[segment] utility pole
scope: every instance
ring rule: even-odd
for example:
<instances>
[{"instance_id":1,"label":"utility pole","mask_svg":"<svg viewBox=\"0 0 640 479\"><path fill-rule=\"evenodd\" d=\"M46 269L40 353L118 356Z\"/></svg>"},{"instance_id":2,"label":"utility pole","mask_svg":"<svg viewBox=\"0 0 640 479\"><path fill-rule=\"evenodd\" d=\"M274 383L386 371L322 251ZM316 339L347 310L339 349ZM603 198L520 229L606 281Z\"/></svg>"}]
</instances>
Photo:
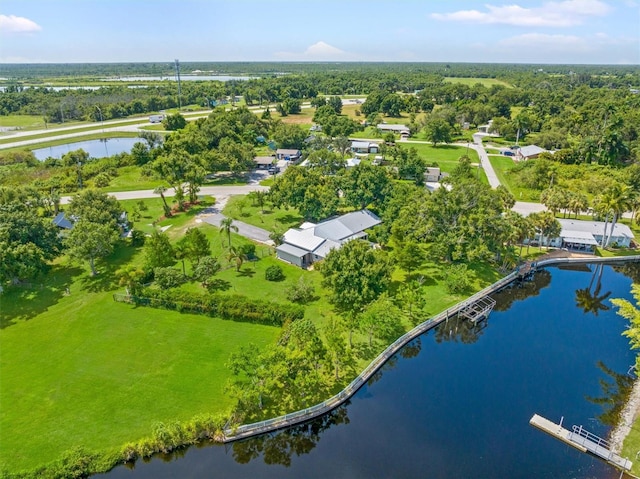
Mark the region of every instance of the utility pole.
<instances>
[{"instance_id":1,"label":"utility pole","mask_svg":"<svg viewBox=\"0 0 640 479\"><path fill-rule=\"evenodd\" d=\"M179 109L179 112L182 108L181 97L181 87L180 70L179 59L175 59L175 64L176 74L178 86Z\"/></svg>"}]
</instances>

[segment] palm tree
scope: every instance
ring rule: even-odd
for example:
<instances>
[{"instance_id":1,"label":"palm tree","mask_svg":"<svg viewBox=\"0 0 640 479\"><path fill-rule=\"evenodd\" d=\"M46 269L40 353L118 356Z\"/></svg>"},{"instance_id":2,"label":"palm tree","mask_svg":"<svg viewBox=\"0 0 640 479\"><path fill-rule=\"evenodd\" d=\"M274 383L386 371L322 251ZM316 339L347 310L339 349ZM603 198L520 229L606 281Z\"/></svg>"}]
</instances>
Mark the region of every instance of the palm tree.
<instances>
[{"instance_id":1,"label":"palm tree","mask_svg":"<svg viewBox=\"0 0 640 479\"><path fill-rule=\"evenodd\" d=\"M247 260L247 256L240 250L236 247L230 246L229 251L227 255L227 260L230 262L235 262L236 266L236 271L239 272L242 265L245 260Z\"/></svg>"},{"instance_id":2,"label":"palm tree","mask_svg":"<svg viewBox=\"0 0 640 479\"><path fill-rule=\"evenodd\" d=\"M603 303L611 295L610 291L602 295L600 293L602 284L601 282L604 265L600 262L595 268L590 282L587 288L576 290L576 305L586 313L592 313L597 316L600 311L606 311L611 308ZM597 276L597 280L595 288L592 294L591 288Z\"/></svg>"},{"instance_id":3,"label":"palm tree","mask_svg":"<svg viewBox=\"0 0 640 479\"><path fill-rule=\"evenodd\" d=\"M613 215L610 230L608 236L606 234L606 227L603 235L606 236L606 240L602 246L607 247L609 244L616 224L619 217L625 212L632 208L633 198L634 195L630 187L627 185L616 183L611 186L605 194L607 195L607 204Z\"/></svg>"},{"instance_id":4,"label":"palm tree","mask_svg":"<svg viewBox=\"0 0 640 479\"><path fill-rule=\"evenodd\" d=\"M167 190L166 186L160 185L159 186L155 188L153 192L154 194L158 194L161 196L163 203L164 212L166 217L170 217L171 215L171 210L168 204L164 195L164 194Z\"/></svg>"},{"instance_id":5,"label":"palm tree","mask_svg":"<svg viewBox=\"0 0 640 479\"><path fill-rule=\"evenodd\" d=\"M238 232L238 227L233 224L233 219L231 218L225 218L221 221L220 228L220 232L226 234L228 238L228 246L231 247L231 232L232 230L236 232Z\"/></svg>"}]
</instances>

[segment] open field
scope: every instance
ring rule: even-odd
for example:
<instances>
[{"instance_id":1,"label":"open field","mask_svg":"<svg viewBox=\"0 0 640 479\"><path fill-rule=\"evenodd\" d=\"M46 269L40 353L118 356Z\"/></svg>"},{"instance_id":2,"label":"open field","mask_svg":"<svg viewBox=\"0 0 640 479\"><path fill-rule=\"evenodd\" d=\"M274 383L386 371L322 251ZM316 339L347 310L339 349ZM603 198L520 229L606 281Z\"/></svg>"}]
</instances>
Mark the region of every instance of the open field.
<instances>
[{"instance_id":1,"label":"open field","mask_svg":"<svg viewBox=\"0 0 640 479\"><path fill-rule=\"evenodd\" d=\"M528 201L539 202L540 198L540 192L528 188L518 187L508 174L508 172L516 166L516 164L511 157L499 155L499 156L490 155L489 159L501 184L505 186L510 191L517 201Z\"/></svg>"},{"instance_id":2,"label":"open field","mask_svg":"<svg viewBox=\"0 0 640 479\"><path fill-rule=\"evenodd\" d=\"M508 88L513 88L513 86L501 80L496 79L492 78L480 78L458 77L445 77L443 81L450 83L460 83L468 86L472 86L478 83L488 88L495 85L504 86Z\"/></svg>"},{"instance_id":3,"label":"open field","mask_svg":"<svg viewBox=\"0 0 640 479\"><path fill-rule=\"evenodd\" d=\"M115 448L149 434L154 423L186 420L202 412L222 413L232 405L223 390L229 373L224 364L231 351L248 342L264 345L275 341L279 328L225 321L219 319L148 308L137 308L113 301L111 294L115 288L110 272L91 279L83 269L62 264L55 267L42 289L9 292L2 299L2 348L0 352L2 376L0 425L4 435L0 445L0 462L12 470L33 467L59 457L61 453L77 444L96 450ZM119 252L121 262L125 262L132 253L128 248ZM63 294L66 287L72 292L68 297Z\"/></svg>"}]
</instances>

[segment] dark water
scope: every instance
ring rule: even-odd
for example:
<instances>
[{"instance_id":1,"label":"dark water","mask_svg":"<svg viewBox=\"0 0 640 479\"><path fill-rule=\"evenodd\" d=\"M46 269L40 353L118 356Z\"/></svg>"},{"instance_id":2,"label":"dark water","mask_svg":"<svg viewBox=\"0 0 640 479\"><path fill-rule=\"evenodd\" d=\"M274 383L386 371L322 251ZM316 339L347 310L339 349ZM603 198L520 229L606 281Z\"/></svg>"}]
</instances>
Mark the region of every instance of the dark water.
<instances>
[{"instance_id":1,"label":"dark water","mask_svg":"<svg viewBox=\"0 0 640 479\"><path fill-rule=\"evenodd\" d=\"M139 138L112 138L108 139L103 139L89 140L31 150L38 160L42 161L49 157L60 159L65 154L75 150L82 149L88 153L90 157L97 158L102 158L125 152L130 152L135 142L144 142Z\"/></svg>"},{"instance_id":2,"label":"dark water","mask_svg":"<svg viewBox=\"0 0 640 479\"><path fill-rule=\"evenodd\" d=\"M103 476L110 479L185 478L606 478L619 477L613 468L542 433L527 423L535 412L557 422L564 415L565 426L580 425L602 436L611 428L599 419L607 409L593 400L605 396L599 380L612 382L614 372L624 376L634 360L626 339L620 335L626 322L616 314L605 296L630 298L631 279L608 266L591 266L580 271L551 268L542 272L524 289L515 289L496 295L498 304L484 328L470 329L468 324L452 320L411 343L346 405L313 423L225 446L217 445L188 449L176 455L137 462L134 469L121 466ZM584 303L590 313L576 307L576 292L590 287L590 294L603 299L600 307ZM608 399L620 402L616 387ZM605 373L599 362L611 371ZM635 267L630 268L637 278Z\"/></svg>"}]
</instances>

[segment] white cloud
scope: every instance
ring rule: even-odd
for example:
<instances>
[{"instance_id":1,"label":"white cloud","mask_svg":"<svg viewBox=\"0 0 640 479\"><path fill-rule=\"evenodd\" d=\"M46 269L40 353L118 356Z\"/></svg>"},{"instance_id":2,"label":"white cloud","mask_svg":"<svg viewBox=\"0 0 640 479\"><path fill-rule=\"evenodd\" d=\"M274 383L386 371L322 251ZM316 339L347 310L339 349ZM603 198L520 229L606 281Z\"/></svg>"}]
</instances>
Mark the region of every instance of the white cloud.
<instances>
[{"instance_id":1,"label":"white cloud","mask_svg":"<svg viewBox=\"0 0 640 479\"><path fill-rule=\"evenodd\" d=\"M279 59L294 61L292 60L305 61L345 61L350 60L354 57L350 54L323 41L321 41L309 46L303 53L287 52L278 52L274 55Z\"/></svg>"},{"instance_id":2,"label":"white cloud","mask_svg":"<svg viewBox=\"0 0 640 479\"><path fill-rule=\"evenodd\" d=\"M566 0L557 2L551 1L543 3L540 7L528 8L516 4L503 6L485 5L486 11L472 10L465 10L449 13L431 13L431 18L443 21L458 21L470 23L513 25L523 27L565 27L582 24L588 16L604 16L610 11L610 7L600 0Z\"/></svg>"},{"instance_id":3,"label":"white cloud","mask_svg":"<svg viewBox=\"0 0 640 479\"><path fill-rule=\"evenodd\" d=\"M33 33L42 29L38 24L28 18L11 15L6 15L0 14L0 32L5 33Z\"/></svg>"}]
</instances>

